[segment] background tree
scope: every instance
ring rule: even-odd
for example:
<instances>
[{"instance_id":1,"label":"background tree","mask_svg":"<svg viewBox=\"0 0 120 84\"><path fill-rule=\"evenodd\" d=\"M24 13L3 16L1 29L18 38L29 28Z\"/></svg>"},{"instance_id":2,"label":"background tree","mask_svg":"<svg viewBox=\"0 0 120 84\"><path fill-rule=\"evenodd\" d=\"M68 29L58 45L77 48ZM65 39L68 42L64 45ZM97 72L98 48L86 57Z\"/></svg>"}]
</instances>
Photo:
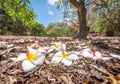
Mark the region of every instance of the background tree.
<instances>
[{"instance_id":1,"label":"background tree","mask_svg":"<svg viewBox=\"0 0 120 84\"><path fill-rule=\"evenodd\" d=\"M79 26L79 24L78 24L72 23L74 24L69 24L71 25L67 26L66 31L66 36L72 36L79 32L78 30Z\"/></svg>"},{"instance_id":2,"label":"background tree","mask_svg":"<svg viewBox=\"0 0 120 84\"><path fill-rule=\"evenodd\" d=\"M34 12L30 6L29 7L29 3L30 5L29 0L0 0L0 14L2 14L5 16L1 17L0 18L0 34L5 34L9 33L7 34L21 35L25 35L26 33L30 28L31 27L32 27L31 25L34 21L36 17L35 13Z\"/></svg>"},{"instance_id":3,"label":"background tree","mask_svg":"<svg viewBox=\"0 0 120 84\"><path fill-rule=\"evenodd\" d=\"M32 36L46 36L46 29L43 25L36 22L35 22L31 29L28 31L30 31Z\"/></svg>"},{"instance_id":4,"label":"background tree","mask_svg":"<svg viewBox=\"0 0 120 84\"><path fill-rule=\"evenodd\" d=\"M107 30L106 31L108 35L115 35L120 36L120 26L117 24L120 24L120 12L119 14L120 9L120 5L119 0L94 0L94 8L93 9L95 13L96 11L97 17L97 22L99 22L98 19L99 21L101 17L102 19L104 20L100 22L103 23L105 28L106 26L107 28Z\"/></svg>"},{"instance_id":5,"label":"background tree","mask_svg":"<svg viewBox=\"0 0 120 84\"><path fill-rule=\"evenodd\" d=\"M89 31L89 27L87 27L86 14L87 14L86 9L86 4L90 1L88 0L59 0L59 2L56 2L57 8L61 9L59 8L63 7L66 11L67 8L72 8L70 7L74 8L73 7L77 9L77 13L79 24L79 31L78 35L75 36L75 38L85 39L86 38Z\"/></svg>"},{"instance_id":6,"label":"background tree","mask_svg":"<svg viewBox=\"0 0 120 84\"><path fill-rule=\"evenodd\" d=\"M49 36L53 36L51 37L56 36L66 36L66 30L67 24L63 22L53 22L55 23L50 23L47 28L47 35Z\"/></svg>"}]
</instances>

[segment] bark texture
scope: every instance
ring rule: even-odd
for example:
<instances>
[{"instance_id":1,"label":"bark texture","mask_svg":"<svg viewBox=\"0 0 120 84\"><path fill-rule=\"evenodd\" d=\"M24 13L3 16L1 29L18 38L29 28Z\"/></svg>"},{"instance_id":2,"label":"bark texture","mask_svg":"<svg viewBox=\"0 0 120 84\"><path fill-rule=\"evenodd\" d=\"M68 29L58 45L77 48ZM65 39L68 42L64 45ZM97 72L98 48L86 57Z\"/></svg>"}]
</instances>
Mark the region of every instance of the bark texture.
<instances>
[{"instance_id":1,"label":"bark texture","mask_svg":"<svg viewBox=\"0 0 120 84\"><path fill-rule=\"evenodd\" d=\"M78 0L80 1L74 0L69 0L69 2L75 6L78 10L77 13L78 13L79 25L79 33L73 38L86 39L87 37L87 35L89 31L89 27L87 27L86 14L85 1L86 0Z\"/></svg>"}]
</instances>

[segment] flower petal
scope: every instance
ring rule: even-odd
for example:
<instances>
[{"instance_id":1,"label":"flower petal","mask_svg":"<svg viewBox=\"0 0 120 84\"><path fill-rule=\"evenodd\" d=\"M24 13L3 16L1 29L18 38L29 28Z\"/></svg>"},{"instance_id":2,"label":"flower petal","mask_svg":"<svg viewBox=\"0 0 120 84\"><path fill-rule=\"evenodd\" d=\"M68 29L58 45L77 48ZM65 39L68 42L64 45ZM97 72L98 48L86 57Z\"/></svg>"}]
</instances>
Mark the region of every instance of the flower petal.
<instances>
[{"instance_id":1,"label":"flower petal","mask_svg":"<svg viewBox=\"0 0 120 84\"><path fill-rule=\"evenodd\" d=\"M49 48L48 46L44 46L44 47L41 48L45 50L47 51Z\"/></svg>"},{"instance_id":2,"label":"flower petal","mask_svg":"<svg viewBox=\"0 0 120 84\"><path fill-rule=\"evenodd\" d=\"M85 49L82 51L82 55L85 57L91 58L94 57L93 53L91 49Z\"/></svg>"},{"instance_id":3,"label":"flower petal","mask_svg":"<svg viewBox=\"0 0 120 84\"><path fill-rule=\"evenodd\" d=\"M67 57L67 58L75 60L79 59L78 58L78 56L76 54L72 54Z\"/></svg>"},{"instance_id":4,"label":"flower petal","mask_svg":"<svg viewBox=\"0 0 120 84\"><path fill-rule=\"evenodd\" d=\"M51 49L48 49L47 53L49 53L53 51L55 49L52 47L49 48Z\"/></svg>"},{"instance_id":5,"label":"flower petal","mask_svg":"<svg viewBox=\"0 0 120 84\"><path fill-rule=\"evenodd\" d=\"M70 66L72 64L72 60L64 59L61 61L64 65Z\"/></svg>"},{"instance_id":6,"label":"flower petal","mask_svg":"<svg viewBox=\"0 0 120 84\"><path fill-rule=\"evenodd\" d=\"M43 55L41 56L36 60L32 62L34 62L34 64L39 65L43 63L45 58L45 56Z\"/></svg>"},{"instance_id":7,"label":"flower petal","mask_svg":"<svg viewBox=\"0 0 120 84\"><path fill-rule=\"evenodd\" d=\"M58 57L54 56L51 61L51 63L59 63L62 59L62 57Z\"/></svg>"},{"instance_id":8,"label":"flower petal","mask_svg":"<svg viewBox=\"0 0 120 84\"><path fill-rule=\"evenodd\" d=\"M57 50L59 51L63 50L64 52L66 49L66 45L62 43L60 43L58 49Z\"/></svg>"},{"instance_id":9,"label":"flower petal","mask_svg":"<svg viewBox=\"0 0 120 84\"><path fill-rule=\"evenodd\" d=\"M38 52L43 53L47 51L47 48L43 47L39 47L38 50Z\"/></svg>"},{"instance_id":10,"label":"flower petal","mask_svg":"<svg viewBox=\"0 0 120 84\"><path fill-rule=\"evenodd\" d=\"M26 54L24 53L20 53L14 62L16 62L24 60L26 58Z\"/></svg>"},{"instance_id":11,"label":"flower petal","mask_svg":"<svg viewBox=\"0 0 120 84\"><path fill-rule=\"evenodd\" d=\"M62 53L62 51L60 51L55 54L53 55L56 56L60 57Z\"/></svg>"},{"instance_id":12,"label":"flower petal","mask_svg":"<svg viewBox=\"0 0 120 84\"><path fill-rule=\"evenodd\" d=\"M64 52L66 49L66 45L64 44L62 44Z\"/></svg>"},{"instance_id":13,"label":"flower petal","mask_svg":"<svg viewBox=\"0 0 120 84\"><path fill-rule=\"evenodd\" d=\"M100 57L102 57L102 54L98 51L96 51L95 54L95 56Z\"/></svg>"},{"instance_id":14,"label":"flower petal","mask_svg":"<svg viewBox=\"0 0 120 84\"><path fill-rule=\"evenodd\" d=\"M9 58L10 60L15 61L16 61L17 58L13 57L14 58Z\"/></svg>"},{"instance_id":15,"label":"flower petal","mask_svg":"<svg viewBox=\"0 0 120 84\"><path fill-rule=\"evenodd\" d=\"M28 72L35 68L35 64L34 66L30 61L26 60L25 59L22 63L22 68L24 72Z\"/></svg>"},{"instance_id":16,"label":"flower petal","mask_svg":"<svg viewBox=\"0 0 120 84\"><path fill-rule=\"evenodd\" d=\"M37 50L34 49L30 47L27 47L28 51L34 54L35 55L37 51Z\"/></svg>"}]
</instances>

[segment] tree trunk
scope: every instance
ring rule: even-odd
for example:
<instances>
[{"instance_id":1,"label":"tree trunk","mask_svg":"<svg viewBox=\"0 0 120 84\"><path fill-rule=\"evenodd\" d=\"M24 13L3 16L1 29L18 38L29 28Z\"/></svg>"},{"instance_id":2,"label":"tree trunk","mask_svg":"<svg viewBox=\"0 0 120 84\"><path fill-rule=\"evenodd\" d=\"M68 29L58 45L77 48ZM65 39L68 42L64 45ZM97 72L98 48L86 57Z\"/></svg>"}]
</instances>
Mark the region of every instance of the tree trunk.
<instances>
[{"instance_id":1,"label":"tree trunk","mask_svg":"<svg viewBox=\"0 0 120 84\"><path fill-rule=\"evenodd\" d=\"M77 35L73 38L86 39L87 37L87 35L89 31L89 27L87 27L86 14L85 1L86 0L80 0L79 2L76 0L70 0L70 3L74 5L78 10L77 13L78 13L79 25L79 31L78 35Z\"/></svg>"},{"instance_id":2,"label":"tree trunk","mask_svg":"<svg viewBox=\"0 0 120 84\"><path fill-rule=\"evenodd\" d=\"M79 35L78 33L77 38L82 39L86 39L87 37L88 31L89 33L89 28L87 27L86 14L86 9L83 4L78 8L78 12L79 26Z\"/></svg>"}]
</instances>

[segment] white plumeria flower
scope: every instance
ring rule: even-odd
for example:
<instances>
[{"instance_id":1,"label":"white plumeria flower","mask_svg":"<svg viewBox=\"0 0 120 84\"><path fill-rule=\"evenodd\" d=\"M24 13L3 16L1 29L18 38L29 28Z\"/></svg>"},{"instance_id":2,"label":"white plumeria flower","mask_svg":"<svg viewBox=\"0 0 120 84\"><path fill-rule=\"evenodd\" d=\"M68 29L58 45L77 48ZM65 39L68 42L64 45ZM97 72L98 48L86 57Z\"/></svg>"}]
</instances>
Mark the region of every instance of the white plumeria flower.
<instances>
[{"instance_id":1,"label":"white plumeria flower","mask_svg":"<svg viewBox=\"0 0 120 84\"><path fill-rule=\"evenodd\" d=\"M60 42L58 43L54 43L50 48L47 53L49 53L53 51L54 50L61 51L65 51L66 49L66 45Z\"/></svg>"},{"instance_id":2,"label":"white plumeria flower","mask_svg":"<svg viewBox=\"0 0 120 84\"><path fill-rule=\"evenodd\" d=\"M77 60L78 58L79 57L75 54L74 53L70 54L68 52L64 51L58 51L54 56L51 61L51 63L58 63L62 62L63 64L68 66L72 64L72 60Z\"/></svg>"},{"instance_id":3,"label":"white plumeria flower","mask_svg":"<svg viewBox=\"0 0 120 84\"><path fill-rule=\"evenodd\" d=\"M112 59L112 57L103 57L101 53L98 51L96 51L94 57L93 58L94 60L101 59L105 61L108 60Z\"/></svg>"},{"instance_id":4,"label":"white plumeria flower","mask_svg":"<svg viewBox=\"0 0 120 84\"><path fill-rule=\"evenodd\" d=\"M31 70L37 66L35 65L39 65L43 63L45 58L45 55L44 55L40 53L38 53L38 50L35 50L29 47L27 47L27 53L23 53L19 54L17 58L9 58L14 61L14 63L19 61L23 61L22 64L22 68L24 72L27 72Z\"/></svg>"},{"instance_id":5,"label":"white plumeria flower","mask_svg":"<svg viewBox=\"0 0 120 84\"><path fill-rule=\"evenodd\" d=\"M82 56L86 57L91 58L94 56L92 50L88 48L84 49L82 52Z\"/></svg>"},{"instance_id":6,"label":"white plumeria flower","mask_svg":"<svg viewBox=\"0 0 120 84\"><path fill-rule=\"evenodd\" d=\"M102 59L103 58L101 53L98 51L96 51L94 56L93 57L94 60L98 59Z\"/></svg>"},{"instance_id":7,"label":"white plumeria flower","mask_svg":"<svg viewBox=\"0 0 120 84\"><path fill-rule=\"evenodd\" d=\"M82 51L82 56L86 57L87 58L91 58L95 60L100 59L104 60L108 60L112 58L110 57L103 57L101 53L98 51L93 52L91 49L87 48Z\"/></svg>"}]
</instances>

